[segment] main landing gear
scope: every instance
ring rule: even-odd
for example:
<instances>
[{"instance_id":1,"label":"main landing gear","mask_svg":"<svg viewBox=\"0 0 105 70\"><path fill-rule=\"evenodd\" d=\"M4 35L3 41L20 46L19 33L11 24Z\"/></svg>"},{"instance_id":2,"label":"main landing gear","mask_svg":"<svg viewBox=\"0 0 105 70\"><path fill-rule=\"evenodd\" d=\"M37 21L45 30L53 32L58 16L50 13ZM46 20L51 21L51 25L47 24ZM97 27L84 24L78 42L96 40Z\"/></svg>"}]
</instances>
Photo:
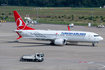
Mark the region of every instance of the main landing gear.
<instances>
[{"instance_id":1,"label":"main landing gear","mask_svg":"<svg viewBox=\"0 0 105 70\"><path fill-rule=\"evenodd\" d=\"M92 45L93 46L95 46L93 42Z\"/></svg>"},{"instance_id":2,"label":"main landing gear","mask_svg":"<svg viewBox=\"0 0 105 70\"><path fill-rule=\"evenodd\" d=\"M50 45L54 45L54 41L51 41Z\"/></svg>"}]
</instances>

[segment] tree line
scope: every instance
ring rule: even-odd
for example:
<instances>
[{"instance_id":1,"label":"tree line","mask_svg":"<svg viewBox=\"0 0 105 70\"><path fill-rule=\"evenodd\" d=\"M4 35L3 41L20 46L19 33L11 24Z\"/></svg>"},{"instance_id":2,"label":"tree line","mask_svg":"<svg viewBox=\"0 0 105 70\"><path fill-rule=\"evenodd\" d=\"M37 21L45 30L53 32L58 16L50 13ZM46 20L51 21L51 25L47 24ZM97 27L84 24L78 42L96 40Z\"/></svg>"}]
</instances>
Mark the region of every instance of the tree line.
<instances>
[{"instance_id":1,"label":"tree line","mask_svg":"<svg viewBox=\"0 0 105 70\"><path fill-rule=\"evenodd\" d=\"M44 7L95 7L104 6L105 4L105 0L0 0L0 4L6 4L12 6L31 6Z\"/></svg>"}]
</instances>

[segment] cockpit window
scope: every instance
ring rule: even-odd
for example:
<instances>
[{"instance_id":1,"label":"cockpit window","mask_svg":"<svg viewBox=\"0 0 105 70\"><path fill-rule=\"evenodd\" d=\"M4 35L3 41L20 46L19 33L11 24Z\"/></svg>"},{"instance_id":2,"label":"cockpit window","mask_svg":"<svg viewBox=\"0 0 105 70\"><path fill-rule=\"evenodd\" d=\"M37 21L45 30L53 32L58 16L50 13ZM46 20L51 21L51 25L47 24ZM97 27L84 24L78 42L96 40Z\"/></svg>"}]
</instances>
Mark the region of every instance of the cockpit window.
<instances>
[{"instance_id":1,"label":"cockpit window","mask_svg":"<svg viewBox=\"0 0 105 70\"><path fill-rule=\"evenodd\" d=\"M99 35L94 35L94 37L99 37Z\"/></svg>"}]
</instances>

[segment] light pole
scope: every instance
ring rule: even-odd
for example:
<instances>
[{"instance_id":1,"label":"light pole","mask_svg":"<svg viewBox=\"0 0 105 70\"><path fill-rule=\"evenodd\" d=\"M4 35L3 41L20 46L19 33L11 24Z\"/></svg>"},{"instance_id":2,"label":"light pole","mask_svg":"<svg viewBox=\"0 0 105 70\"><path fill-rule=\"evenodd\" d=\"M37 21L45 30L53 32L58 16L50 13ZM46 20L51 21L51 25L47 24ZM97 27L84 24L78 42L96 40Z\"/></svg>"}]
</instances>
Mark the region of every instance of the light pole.
<instances>
[{"instance_id":1,"label":"light pole","mask_svg":"<svg viewBox=\"0 0 105 70\"><path fill-rule=\"evenodd\" d=\"M37 7L37 22L38 24L38 19L39 7Z\"/></svg>"},{"instance_id":2,"label":"light pole","mask_svg":"<svg viewBox=\"0 0 105 70\"><path fill-rule=\"evenodd\" d=\"M94 11L93 7L91 10L92 10L92 28L93 26L93 9Z\"/></svg>"},{"instance_id":3,"label":"light pole","mask_svg":"<svg viewBox=\"0 0 105 70\"><path fill-rule=\"evenodd\" d=\"M3 18L5 22L5 6L8 4L1 4L1 6L3 6L4 18Z\"/></svg>"}]
</instances>

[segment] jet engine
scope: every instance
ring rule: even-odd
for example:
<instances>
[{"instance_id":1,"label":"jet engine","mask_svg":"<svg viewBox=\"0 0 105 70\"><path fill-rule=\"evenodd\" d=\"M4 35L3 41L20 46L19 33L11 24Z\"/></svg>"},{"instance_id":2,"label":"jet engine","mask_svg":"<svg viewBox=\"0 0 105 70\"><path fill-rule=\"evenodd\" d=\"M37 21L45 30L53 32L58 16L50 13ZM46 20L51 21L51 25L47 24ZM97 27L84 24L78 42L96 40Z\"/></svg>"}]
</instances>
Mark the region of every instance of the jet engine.
<instances>
[{"instance_id":1,"label":"jet engine","mask_svg":"<svg viewBox=\"0 0 105 70\"><path fill-rule=\"evenodd\" d=\"M66 40L64 39L55 39L54 44L57 45L65 45L66 44Z\"/></svg>"}]
</instances>

